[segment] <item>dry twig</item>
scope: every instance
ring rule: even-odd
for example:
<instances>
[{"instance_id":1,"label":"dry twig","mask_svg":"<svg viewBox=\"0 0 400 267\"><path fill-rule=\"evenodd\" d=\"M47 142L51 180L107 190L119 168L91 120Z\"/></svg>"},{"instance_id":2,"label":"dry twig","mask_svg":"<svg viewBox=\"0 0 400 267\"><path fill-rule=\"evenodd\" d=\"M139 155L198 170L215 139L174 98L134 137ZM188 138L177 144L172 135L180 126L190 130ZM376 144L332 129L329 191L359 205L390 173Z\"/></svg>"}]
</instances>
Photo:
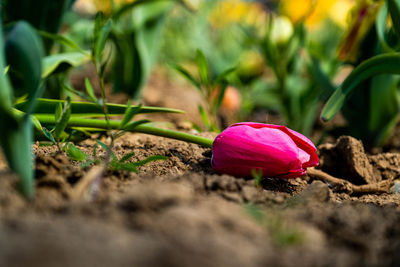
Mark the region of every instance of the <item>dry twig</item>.
<instances>
[{"instance_id":1,"label":"dry twig","mask_svg":"<svg viewBox=\"0 0 400 267\"><path fill-rule=\"evenodd\" d=\"M385 193L389 192L390 187L394 184L392 180L385 180L377 183L362 185L355 185L346 180L332 176L327 173L317 169L313 168L308 168L307 173L311 178L323 181L332 185L333 186L333 190L338 191L343 191L351 195L352 194L378 193Z\"/></svg>"},{"instance_id":2,"label":"dry twig","mask_svg":"<svg viewBox=\"0 0 400 267\"><path fill-rule=\"evenodd\" d=\"M90 188L96 181L97 180L101 178L105 170L105 165L100 165L102 166L93 166L87 174L81 179L79 181L73 188L71 194L71 199L72 201L76 201L81 199L85 197L85 195L89 190Z\"/></svg>"}]
</instances>

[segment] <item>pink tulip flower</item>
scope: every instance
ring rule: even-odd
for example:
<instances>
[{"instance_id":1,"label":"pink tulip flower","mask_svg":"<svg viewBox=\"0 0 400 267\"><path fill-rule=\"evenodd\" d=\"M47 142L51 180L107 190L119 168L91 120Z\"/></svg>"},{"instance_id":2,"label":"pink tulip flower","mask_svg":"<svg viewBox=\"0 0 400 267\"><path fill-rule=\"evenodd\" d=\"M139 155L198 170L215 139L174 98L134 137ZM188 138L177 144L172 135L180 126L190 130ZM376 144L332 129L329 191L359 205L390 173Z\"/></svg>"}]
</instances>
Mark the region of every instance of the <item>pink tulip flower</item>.
<instances>
[{"instance_id":1,"label":"pink tulip flower","mask_svg":"<svg viewBox=\"0 0 400 267\"><path fill-rule=\"evenodd\" d=\"M314 144L307 138L301 134L290 129L284 126L249 122L235 123L229 127L217 136L212 145L212 167L218 173L232 175L238 177L252 177L252 170L262 171L264 177L294 178L306 174L307 167L317 166L319 161Z\"/></svg>"}]
</instances>

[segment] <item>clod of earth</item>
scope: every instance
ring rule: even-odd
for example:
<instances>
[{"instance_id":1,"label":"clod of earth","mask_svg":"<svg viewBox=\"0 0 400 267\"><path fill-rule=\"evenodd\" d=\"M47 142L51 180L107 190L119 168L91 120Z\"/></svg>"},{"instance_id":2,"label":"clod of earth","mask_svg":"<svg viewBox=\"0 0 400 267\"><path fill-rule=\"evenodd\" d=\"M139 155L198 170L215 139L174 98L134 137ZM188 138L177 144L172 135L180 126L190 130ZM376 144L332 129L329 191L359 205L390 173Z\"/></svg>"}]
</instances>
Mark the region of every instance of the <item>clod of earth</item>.
<instances>
[{"instance_id":1,"label":"clod of earth","mask_svg":"<svg viewBox=\"0 0 400 267\"><path fill-rule=\"evenodd\" d=\"M336 144L324 144L319 147L320 161L319 169L310 168L307 173L312 179L316 179L324 181L331 185L334 190L338 192L345 192L349 194L380 193L389 192L394 183L394 179L398 178L400 173L400 167L398 167L400 162L400 155L391 153L375 155L370 155L366 154L362 143L358 140L349 136L343 136L338 139Z\"/></svg>"}]
</instances>

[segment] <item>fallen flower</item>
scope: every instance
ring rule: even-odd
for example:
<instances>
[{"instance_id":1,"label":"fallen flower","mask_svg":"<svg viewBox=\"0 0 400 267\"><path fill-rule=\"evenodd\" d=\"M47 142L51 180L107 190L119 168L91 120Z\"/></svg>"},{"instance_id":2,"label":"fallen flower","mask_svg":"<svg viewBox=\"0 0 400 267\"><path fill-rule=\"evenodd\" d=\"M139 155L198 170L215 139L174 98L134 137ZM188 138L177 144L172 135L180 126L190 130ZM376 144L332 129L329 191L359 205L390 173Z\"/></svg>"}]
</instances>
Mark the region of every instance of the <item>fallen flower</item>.
<instances>
[{"instance_id":1,"label":"fallen flower","mask_svg":"<svg viewBox=\"0 0 400 267\"><path fill-rule=\"evenodd\" d=\"M262 171L264 177L294 178L306 174L307 167L317 166L319 161L314 144L307 138L301 134L290 129L284 126L258 123L244 122L233 124L216 137L212 146L212 167L217 172L242 177L252 177L252 170Z\"/></svg>"}]
</instances>

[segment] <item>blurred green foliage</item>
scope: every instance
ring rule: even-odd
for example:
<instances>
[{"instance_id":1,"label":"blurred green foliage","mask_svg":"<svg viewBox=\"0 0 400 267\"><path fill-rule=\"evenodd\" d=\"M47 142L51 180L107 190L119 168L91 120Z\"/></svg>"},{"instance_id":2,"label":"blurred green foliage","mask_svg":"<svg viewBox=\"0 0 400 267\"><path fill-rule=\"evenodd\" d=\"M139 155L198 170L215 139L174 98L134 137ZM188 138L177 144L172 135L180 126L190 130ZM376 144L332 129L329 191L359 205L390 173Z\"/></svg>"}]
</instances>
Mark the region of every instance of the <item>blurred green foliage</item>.
<instances>
[{"instance_id":1,"label":"blurred green foliage","mask_svg":"<svg viewBox=\"0 0 400 267\"><path fill-rule=\"evenodd\" d=\"M323 111L321 117L325 120L331 119L340 109L348 124L345 132L363 140L369 147L383 145L398 122L400 105L399 83L400 77L391 74L400 74L398 53L400 46L399 26L400 2L396 0L389 0L370 3L359 3L355 8L352 20L356 22L351 24L340 48L339 55L343 55L343 60L355 67L353 71L330 98Z\"/></svg>"}]
</instances>

